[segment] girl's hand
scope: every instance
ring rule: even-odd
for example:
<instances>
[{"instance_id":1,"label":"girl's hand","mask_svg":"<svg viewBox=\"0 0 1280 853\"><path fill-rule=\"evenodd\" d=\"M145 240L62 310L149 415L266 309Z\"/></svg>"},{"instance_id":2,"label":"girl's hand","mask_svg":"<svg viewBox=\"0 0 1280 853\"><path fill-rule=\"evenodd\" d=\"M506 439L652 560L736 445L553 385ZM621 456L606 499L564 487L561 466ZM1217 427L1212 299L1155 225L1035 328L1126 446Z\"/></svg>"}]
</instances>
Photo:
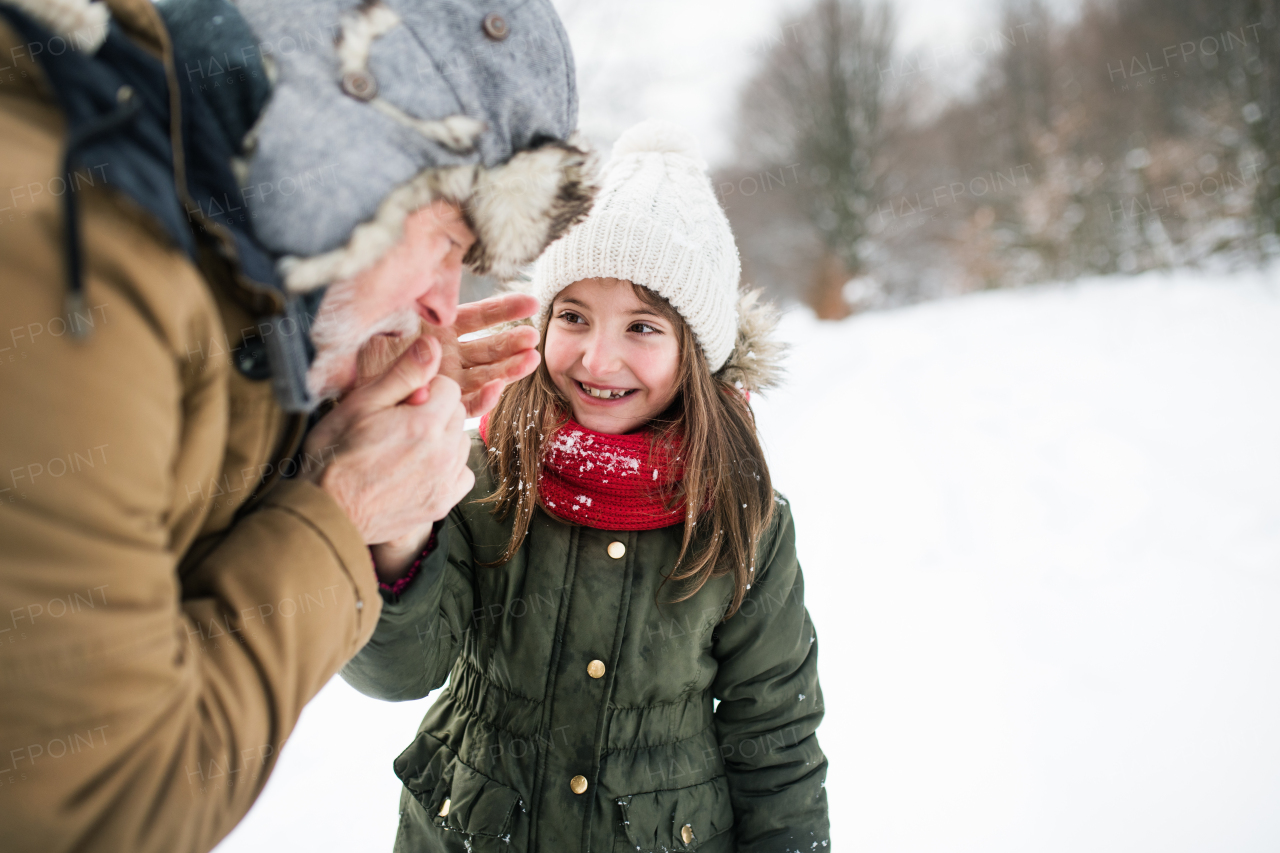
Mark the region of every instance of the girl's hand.
<instances>
[{"instance_id":1,"label":"girl's hand","mask_svg":"<svg viewBox=\"0 0 1280 853\"><path fill-rule=\"evenodd\" d=\"M507 293L460 305L454 326L442 327L422 322L419 334L434 337L441 347L441 360L438 372L458 383L467 417L480 417L494 407L505 386L530 374L538 367L540 356L536 348L540 337L533 326L517 325L488 336L460 342L459 337L497 325L529 317L537 310L537 299L527 294ZM379 336L368 341L358 354L358 387L379 377L414 342L415 338ZM424 391L405 400L412 405L420 405L426 400Z\"/></svg>"},{"instance_id":2,"label":"girl's hand","mask_svg":"<svg viewBox=\"0 0 1280 853\"><path fill-rule=\"evenodd\" d=\"M458 337L500 324L529 317L537 310L538 300L529 294L507 293L460 305L454 325L446 328L423 323L422 332L437 339L443 351L440 373L453 379L460 386L468 417L479 417L492 409L505 386L530 374L537 368L540 358L536 348L539 340L538 331L532 326L518 325L488 336L461 342Z\"/></svg>"}]
</instances>

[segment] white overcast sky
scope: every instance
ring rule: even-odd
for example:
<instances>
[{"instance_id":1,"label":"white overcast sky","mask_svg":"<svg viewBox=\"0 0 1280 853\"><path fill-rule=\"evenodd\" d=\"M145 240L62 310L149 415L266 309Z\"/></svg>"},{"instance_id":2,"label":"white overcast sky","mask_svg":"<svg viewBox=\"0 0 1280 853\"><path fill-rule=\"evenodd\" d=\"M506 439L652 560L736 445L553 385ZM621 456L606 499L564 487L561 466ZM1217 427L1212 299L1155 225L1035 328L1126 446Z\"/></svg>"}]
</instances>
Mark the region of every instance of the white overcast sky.
<instances>
[{"instance_id":1,"label":"white overcast sky","mask_svg":"<svg viewBox=\"0 0 1280 853\"><path fill-rule=\"evenodd\" d=\"M580 127L599 144L608 145L629 125L645 118L664 118L684 125L695 133L711 166L723 165L731 154L731 129L737 89L772 39L782 38L781 22L786 13L805 7L805 0L552 0L564 19L572 43L580 82ZM995 41L1001 0L891 0L899 19L899 45L935 52L951 83L973 74L979 66L984 37ZM1054 7L1074 8L1076 0L1055 0Z\"/></svg>"}]
</instances>

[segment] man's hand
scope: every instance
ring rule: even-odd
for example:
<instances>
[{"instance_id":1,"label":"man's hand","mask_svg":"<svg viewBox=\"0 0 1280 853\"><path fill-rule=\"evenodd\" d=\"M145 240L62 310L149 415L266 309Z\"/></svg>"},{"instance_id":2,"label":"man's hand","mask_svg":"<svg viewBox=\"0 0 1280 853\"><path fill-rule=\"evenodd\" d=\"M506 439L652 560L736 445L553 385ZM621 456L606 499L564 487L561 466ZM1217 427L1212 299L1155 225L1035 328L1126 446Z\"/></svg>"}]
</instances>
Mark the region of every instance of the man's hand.
<instances>
[{"instance_id":1,"label":"man's hand","mask_svg":"<svg viewBox=\"0 0 1280 853\"><path fill-rule=\"evenodd\" d=\"M466 414L457 382L438 373L442 352L436 339L424 336L415 341L385 373L350 392L309 432L303 450L322 458L321 448L332 448L328 463L305 474L331 495L353 521L367 544L399 542L395 562L399 562L406 540L420 536L424 541L434 521L441 519L470 491L475 479L467 464L470 442L462 427ZM403 573L408 565L384 565L379 561L379 573L385 581Z\"/></svg>"},{"instance_id":2,"label":"man's hand","mask_svg":"<svg viewBox=\"0 0 1280 853\"><path fill-rule=\"evenodd\" d=\"M537 328L520 325L490 336L461 342L458 337L499 324L531 316L538 308L538 299L526 294L510 293L460 305L454 327L446 328L424 324L424 332L438 340L444 352L439 373L453 379L459 386L468 417L478 417L490 411L497 402L505 385L531 374L538 367L540 356L536 349L539 339Z\"/></svg>"},{"instance_id":3,"label":"man's hand","mask_svg":"<svg viewBox=\"0 0 1280 853\"><path fill-rule=\"evenodd\" d=\"M498 324L530 316L537 308L537 299L524 294L504 294L460 306L454 327L446 329L423 323L423 335L411 341L395 337L375 336L359 351L357 386L308 434L307 449L329 447L356 411L367 404L368 388L385 383L391 374L409 369L404 363L416 350L437 361L423 366L417 380L407 374L395 391L381 391L382 404L420 379L436 374L430 385L421 383L393 405L418 407L432 399L434 382L449 382L467 417L477 417L494 408L504 386L534 372L539 362L537 329L521 325L487 337L459 342L460 336ZM384 535L380 532L367 535L380 579L389 584L405 573L424 547L435 520L443 517L469 490L475 478L468 469L467 487L440 514L428 513L419 517L416 524L392 533L386 539L369 540L369 535ZM423 482L430 479L418 463L406 459L399 462L401 471L420 471ZM459 420L457 434L463 437L461 460L464 468L469 447ZM334 420L341 410L345 420Z\"/></svg>"}]
</instances>

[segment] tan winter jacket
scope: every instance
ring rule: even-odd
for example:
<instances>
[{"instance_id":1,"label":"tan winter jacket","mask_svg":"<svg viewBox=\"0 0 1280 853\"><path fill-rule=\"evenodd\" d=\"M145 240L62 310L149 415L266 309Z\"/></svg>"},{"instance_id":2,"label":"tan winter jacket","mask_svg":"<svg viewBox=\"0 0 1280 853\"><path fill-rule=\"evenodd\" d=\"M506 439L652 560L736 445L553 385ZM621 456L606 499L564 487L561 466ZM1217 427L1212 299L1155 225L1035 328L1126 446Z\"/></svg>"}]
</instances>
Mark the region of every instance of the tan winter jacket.
<instances>
[{"instance_id":1,"label":"tan winter jacket","mask_svg":"<svg viewBox=\"0 0 1280 853\"><path fill-rule=\"evenodd\" d=\"M228 352L253 321L223 262L211 259L198 269L133 205L90 168L76 178L88 310L78 317L65 315L61 160L64 114L14 30L0 22L0 130L0 667L0 849L7 851L206 851L243 817L266 781L304 705L369 638L382 607L368 553L356 528L327 494L305 480L279 478L301 441L305 416L284 414L273 400L270 380L250 381L234 368ZM149 0L108 0L115 19L155 56L164 56L167 36ZM76 341L68 331L73 323L91 324L90 337ZM253 494L252 510L236 516Z\"/></svg>"}]
</instances>

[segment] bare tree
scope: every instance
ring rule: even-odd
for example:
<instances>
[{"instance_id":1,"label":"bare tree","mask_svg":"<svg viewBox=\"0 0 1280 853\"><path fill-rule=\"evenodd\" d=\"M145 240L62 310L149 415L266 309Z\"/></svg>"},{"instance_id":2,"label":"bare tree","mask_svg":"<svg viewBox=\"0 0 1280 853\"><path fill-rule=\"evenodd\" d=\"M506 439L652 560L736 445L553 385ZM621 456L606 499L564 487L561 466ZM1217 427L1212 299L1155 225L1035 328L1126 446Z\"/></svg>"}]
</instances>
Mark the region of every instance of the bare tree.
<instances>
[{"instance_id":1,"label":"bare tree","mask_svg":"<svg viewBox=\"0 0 1280 853\"><path fill-rule=\"evenodd\" d=\"M1045 36L1051 30L1052 18L1043 0L1005 0L1000 28L1001 34L1008 33L1010 37L1007 47L995 54L992 64L998 69L1004 96L1003 135L1009 142L1007 154L1017 163L1031 163L1035 156L1035 139L1051 127L1052 87L1052 59Z\"/></svg>"},{"instance_id":2,"label":"bare tree","mask_svg":"<svg viewBox=\"0 0 1280 853\"><path fill-rule=\"evenodd\" d=\"M760 67L743 90L738 116L737 143L740 161L749 168L765 169L797 165L806 177L797 206L819 237L824 251L805 299L823 318L839 318L850 311L841 294L844 283L862 272L868 249L868 219L876 207L894 80L892 62L895 22L887 4L868 5L861 0L820 0L783 26L783 37L769 49Z\"/></svg>"},{"instance_id":3,"label":"bare tree","mask_svg":"<svg viewBox=\"0 0 1280 853\"><path fill-rule=\"evenodd\" d=\"M1253 170L1262 176L1254 196L1255 213L1260 231L1280 236L1280 0L1231 0L1225 3L1208 5L1207 10L1222 32L1242 34L1240 49L1221 52L1227 84L1245 125L1244 135L1250 142Z\"/></svg>"}]
</instances>

